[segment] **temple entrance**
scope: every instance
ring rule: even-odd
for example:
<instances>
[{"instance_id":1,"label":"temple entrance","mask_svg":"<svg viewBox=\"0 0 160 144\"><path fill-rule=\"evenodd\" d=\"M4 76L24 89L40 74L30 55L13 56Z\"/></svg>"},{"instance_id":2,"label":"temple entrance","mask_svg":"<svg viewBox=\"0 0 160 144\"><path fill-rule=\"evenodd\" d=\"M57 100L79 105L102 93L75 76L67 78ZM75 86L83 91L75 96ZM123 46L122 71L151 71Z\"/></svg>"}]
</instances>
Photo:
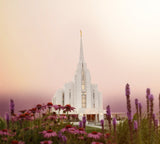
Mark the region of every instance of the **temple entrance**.
<instances>
[{"instance_id":1,"label":"temple entrance","mask_svg":"<svg viewBox=\"0 0 160 144\"><path fill-rule=\"evenodd\" d=\"M87 114L87 121L91 122L95 121L96 115L94 114Z\"/></svg>"}]
</instances>

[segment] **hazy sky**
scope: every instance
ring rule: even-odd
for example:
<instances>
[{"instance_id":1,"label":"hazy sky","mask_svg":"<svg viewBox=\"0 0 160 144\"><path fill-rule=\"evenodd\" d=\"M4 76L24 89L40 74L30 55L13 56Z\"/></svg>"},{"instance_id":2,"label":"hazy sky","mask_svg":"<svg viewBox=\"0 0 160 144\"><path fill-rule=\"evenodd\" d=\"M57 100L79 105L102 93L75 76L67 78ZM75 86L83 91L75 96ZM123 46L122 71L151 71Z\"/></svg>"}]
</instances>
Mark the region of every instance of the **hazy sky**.
<instances>
[{"instance_id":1,"label":"hazy sky","mask_svg":"<svg viewBox=\"0 0 160 144\"><path fill-rule=\"evenodd\" d=\"M63 87L64 83L73 80L79 59L80 39L79 31L82 30L83 34L84 57L91 74L92 82L98 84L98 88L103 95L104 103L104 107L109 103L113 111L124 111L126 102L124 90L125 84L129 82L131 89L131 98L133 102L136 97L141 101L145 102L145 91L148 86L151 90L155 98L155 104L157 105L158 95L160 91L160 14L160 0L69 0L0 0L0 112L8 110L8 102L10 98L14 98L17 108L25 109L36 104L51 101L56 90Z\"/></svg>"}]
</instances>

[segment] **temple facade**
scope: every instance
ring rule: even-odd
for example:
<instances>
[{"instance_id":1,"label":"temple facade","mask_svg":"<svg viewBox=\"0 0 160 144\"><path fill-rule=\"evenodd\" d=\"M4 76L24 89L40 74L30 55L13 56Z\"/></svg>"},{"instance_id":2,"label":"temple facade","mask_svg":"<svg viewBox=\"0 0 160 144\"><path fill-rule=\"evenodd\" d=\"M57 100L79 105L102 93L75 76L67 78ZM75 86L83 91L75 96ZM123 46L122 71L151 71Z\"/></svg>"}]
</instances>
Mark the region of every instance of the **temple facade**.
<instances>
[{"instance_id":1,"label":"temple facade","mask_svg":"<svg viewBox=\"0 0 160 144\"><path fill-rule=\"evenodd\" d=\"M55 94L53 98L53 104L57 104L64 105L69 104L77 109L70 113L73 114L77 115L80 120L81 120L83 116L86 116L87 120L90 121L99 121L102 119L104 119L103 114L103 100L102 95L98 90L98 88L96 84L92 84L91 82L91 78L89 70L87 69L87 65L84 59L83 47L82 42L82 32L80 32L80 52L79 63L78 63L76 72L74 77L74 81L66 83L62 89L58 89Z\"/></svg>"}]
</instances>

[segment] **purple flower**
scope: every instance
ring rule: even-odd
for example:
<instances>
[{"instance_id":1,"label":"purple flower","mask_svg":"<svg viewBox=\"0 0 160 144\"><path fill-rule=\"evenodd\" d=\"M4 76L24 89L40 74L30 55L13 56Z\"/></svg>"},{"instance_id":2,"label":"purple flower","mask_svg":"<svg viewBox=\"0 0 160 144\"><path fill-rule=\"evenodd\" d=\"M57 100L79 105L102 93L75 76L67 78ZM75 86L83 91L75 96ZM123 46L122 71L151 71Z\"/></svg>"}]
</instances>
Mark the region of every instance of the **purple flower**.
<instances>
[{"instance_id":1,"label":"purple flower","mask_svg":"<svg viewBox=\"0 0 160 144\"><path fill-rule=\"evenodd\" d=\"M84 115L82 118L83 123L86 122L86 117Z\"/></svg>"},{"instance_id":2,"label":"purple flower","mask_svg":"<svg viewBox=\"0 0 160 144\"><path fill-rule=\"evenodd\" d=\"M139 107L139 109L142 109L142 107L141 103L138 103Z\"/></svg>"},{"instance_id":3,"label":"purple flower","mask_svg":"<svg viewBox=\"0 0 160 144\"><path fill-rule=\"evenodd\" d=\"M148 87L146 90L146 97L149 98L150 93L150 89Z\"/></svg>"},{"instance_id":4,"label":"purple flower","mask_svg":"<svg viewBox=\"0 0 160 144\"><path fill-rule=\"evenodd\" d=\"M64 109L64 107L60 105L53 105L53 106L55 110L59 110L60 111L62 109Z\"/></svg>"},{"instance_id":5,"label":"purple flower","mask_svg":"<svg viewBox=\"0 0 160 144\"><path fill-rule=\"evenodd\" d=\"M79 127L82 128L83 126L83 125L82 121L79 121Z\"/></svg>"},{"instance_id":6,"label":"purple flower","mask_svg":"<svg viewBox=\"0 0 160 144\"><path fill-rule=\"evenodd\" d=\"M4 129L0 130L0 136L11 136L8 130L7 129Z\"/></svg>"},{"instance_id":7,"label":"purple flower","mask_svg":"<svg viewBox=\"0 0 160 144\"><path fill-rule=\"evenodd\" d=\"M138 125L136 120L134 120L134 130L137 130L138 129Z\"/></svg>"},{"instance_id":8,"label":"purple flower","mask_svg":"<svg viewBox=\"0 0 160 144\"><path fill-rule=\"evenodd\" d=\"M117 125L116 124L116 118L113 118L113 126Z\"/></svg>"},{"instance_id":9,"label":"purple flower","mask_svg":"<svg viewBox=\"0 0 160 144\"><path fill-rule=\"evenodd\" d=\"M83 128L87 127L86 126L86 117L84 115L82 119L83 124Z\"/></svg>"},{"instance_id":10,"label":"purple flower","mask_svg":"<svg viewBox=\"0 0 160 144\"><path fill-rule=\"evenodd\" d=\"M58 136L60 140L63 144L66 144L67 139L65 135L64 137L60 131L58 134Z\"/></svg>"},{"instance_id":11,"label":"purple flower","mask_svg":"<svg viewBox=\"0 0 160 144\"><path fill-rule=\"evenodd\" d=\"M109 104L106 108L106 112L107 116L111 117L109 116L111 116L110 108Z\"/></svg>"},{"instance_id":12,"label":"purple flower","mask_svg":"<svg viewBox=\"0 0 160 144\"><path fill-rule=\"evenodd\" d=\"M149 118L149 107L150 101L149 103L150 90L151 89L147 88L146 93L147 105L147 118Z\"/></svg>"},{"instance_id":13,"label":"purple flower","mask_svg":"<svg viewBox=\"0 0 160 144\"><path fill-rule=\"evenodd\" d=\"M128 120L130 120L131 122L132 118L132 114L128 112L127 111Z\"/></svg>"},{"instance_id":14,"label":"purple flower","mask_svg":"<svg viewBox=\"0 0 160 144\"><path fill-rule=\"evenodd\" d=\"M75 108L74 107L70 107L72 106L68 104L63 107L63 108L65 112L68 112L71 111L69 112L74 111Z\"/></svg>"},{"instance_id":15,"label":"purple flower","mask_svg":"<svg viewBox=\"0 0 160 144\"><path fill-rule=\"evenodd\" d=\"M104 120L99 121L101 122L101 126L104 126Z\"/></svg>"},{"instance_id":16,"label":"purple flower","mask_svg":"<svg viewBox=\"0 0 160 144\"><path fill-rule=\"evenodd\" d=\"M98 139L103 135L101 133L93 131L93 132L88 134L88 137L96 139Z\"/></svg>"},{"instance_id":17,"label":"purple flower","mask_svg":"<svg viewBox=\"0 0 160 144\"><path fill-rule=\"evenodd\" d=\"M7 123L7 128L9 128L9 114L7 113L5 113L5 119Z\"/></svg>"},{"instance_id":18,"label":"purple flower","mask_svg":"<svg viewBox=\"0 0 160 144\"><path fill-rule=\"evenodd\" d=\"M155 127L158 127L158 120L157 119L153 122L155 123Z\"/></svg>"},{"instance_id":19,"label":"purple flower","mask_svg":"<svg viewBox=\"0 0 160 144\"><path fill-rule=\"evenodd\" d=\"M62 134L60 130L58 133L58 137L61 138L62 136Z\"/></svg>"},{"instance_id":20,"label":"purple flower","mask_svg":"<svg viewBox=\"0 0 160 144\"><path fill-rule=\"evenodd\" d=\"M66 119L67 119L66 115L62 115L64 114L60 115L59 117L61 120Z\"/></svg>"},{"instance_id":21,"label":"purple flower","mask_svg":"<svg viewBox=\"0 0 160 144\"><path fill-rule=\"evenodd\" d=\"M114 133L116 133L116 118L113 118L113 123Z\"/></svg>"},{"instance_id":22,"label":"purple flower","mask_svg":"<svg viewBox=\"0 0 160 144\"><path fill-rule=\"evenodd\" d=\"M78 134L80 132L74 127L70 128L68 130L69 133L74 134Z\"/></svg>"},{"instance_id":23,"label":"purple flower","mask_svg":"<svg viewBox=\"0 0 160 144\"><path fill-rule=\"evenodd\" d=\"M135 99L135 105L138 105L138 99Z\"/></svg>"},{"instance_id":24,"label":"purple flower","mask_svg":"<svg viewBox=\"0 0 160 144\"><path fill-rule=\"evenodd\" d=\"M153 99L153 95L151 93L149 96L149 100L152 101Z\"/></svg>"},{"instance_id":25,"label":"purple flower","mask_svg":"<svg viewBox=\"0 0 160 144\"><path fill-rule=\"evenodd\" d=\"M154 122L155 119L155 115L154 112L152 116Z\"/></svg>"},{"instance_id":26,"label":"purple flower","mask_svg":"<svg viewBox=\"0 0 160 144\"><path fill-rule=\"evenodd\" d=\"M56 132L55 132L52 130L43 130L45 131L41 132L43 135L43 137L48 138L57 136Z\"/></svg>"},{"instance_id":27,"label":"purple flower","mask_svg":"<svg viewBox=\"0 0 160 144\"><path fill-rule=\"evenodd\" d=\"M5 120L8 121L9 121L9 114L7 113L5 113Z\"/></svg>"},{"instance_id":28,"label":"purple flower","mask_svg":"<svg viewBox=\"0 0 160 144\"><path fill-rule=\"evenodd\" d=\"M10 103L10 112L12 116L14 113L14 109L15 105L13 100L11 98Z\"/></svg>"},{"instance_id":29,"label":"purple flower","mask_svg":"<svg viewBox=\"0 0 160 144\"><path fill-rule=\"evenodd\" d=\"M62 138L63 144L66 144L67 141L67 137L66 136L62 136Z\"/></svg>"},{"instance_id":30,"label":"purple flower","mask_svg":"<svg viewBox=\"0 0 160 144\"><path fill-rule=\"evenodd\" d=\"M99 122L101 122L102 130L104 129L104 120L103 119Z\"/></svg>"},{"instance_id":31,"label":"purple flower","mask_svg":"<svg viewBox=\"0 0 160 144\"><path fill-rule=\"evenodd\" d=\"M127 106L127 110L128 122L130 133L130 141L132 144L132 120L131 107L130 94L130 89L129 84L126 84L125 90L126 94Z\"/></svg>"},{"instance_id":32,"label":"purple flower","mask_svg":"<svg viewBox=\"0 0 160 144\"><path fill-rule=\"evenodd\" d=\"M138 103L139 110L140 118L140 122L141 120L142 111L142 107L141 103Z\"/></svg>"},{"instance_id":33,"label":"purple flower","mask_svg":"<svg viewBox=\"0 0 160 144\"><path fill-rule=\"evenodd\" d=\"M127 82L125 90L126 94L126 96L129 96L130 94L130 88L128 83Z\"/></svg>"},{"instance_id":34,"label":"purple flower","mask_svg":"<svg viewBox=\"0 0 160 144\"><path fill-rule=\"evenodd\" d=\"M110 107L109 104L106 108L106 114L109 125L109 129L111 133L111 114Z\"/></svg>"},{"instance_id":35,"label":"purple flower","mask_svg":"<svg viewBox=\"0 0 160 144\"><path fill-rule=\"evenodd\" d=\"M80 129L76 130L78 134L85 134L86 135L87 134L84 129L85 128L78 128Z\"/></svg>"}]
</instances>

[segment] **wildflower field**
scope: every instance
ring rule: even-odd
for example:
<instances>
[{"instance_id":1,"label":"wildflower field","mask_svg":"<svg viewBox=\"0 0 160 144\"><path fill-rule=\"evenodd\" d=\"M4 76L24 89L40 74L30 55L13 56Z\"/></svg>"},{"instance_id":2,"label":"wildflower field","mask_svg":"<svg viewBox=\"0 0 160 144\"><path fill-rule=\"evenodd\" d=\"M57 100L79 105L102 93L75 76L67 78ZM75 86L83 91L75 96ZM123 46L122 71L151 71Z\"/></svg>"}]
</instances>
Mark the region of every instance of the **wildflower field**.
<instances>
[{"instance_id":1,"label":"wildflower field","mask_svg":"<svg viewBox=\"0 0 160 144\"><path fill-rule=\"evenodd\" d=\"M127 83L125 90L126 99L127 117L126 119L117 123L117 120L111 116L111 109L109 105L106 108L106 114L107 128L104 124L104 120L100 120L101 129L91 128L86 126L86 117L83 117L81 121L75 116L71 121L70 116L70 112L75 110L75 108L69 105L62 106L60 105L54 105L50 102L45 105L38 104L33 108L26 110L20 110L18 114L15 113L15 105L13 100L10 100L10 112L5 114L5 118L0 118L0 144L160 144L160 132L159 128L158 119L154 113L154 100L153 96L150 92L150 88L146 90L146 108L142 107L141 103L138 102L138 99L135 99L135 103L136 113L134 114L132 113L130 97L130 89ZM73 120L79 121L79 125L73 125ZM159 106L160 104L160 97L159 99ZM144 112L142 114L142 108Z\"/></svg>"}]
</instances>

